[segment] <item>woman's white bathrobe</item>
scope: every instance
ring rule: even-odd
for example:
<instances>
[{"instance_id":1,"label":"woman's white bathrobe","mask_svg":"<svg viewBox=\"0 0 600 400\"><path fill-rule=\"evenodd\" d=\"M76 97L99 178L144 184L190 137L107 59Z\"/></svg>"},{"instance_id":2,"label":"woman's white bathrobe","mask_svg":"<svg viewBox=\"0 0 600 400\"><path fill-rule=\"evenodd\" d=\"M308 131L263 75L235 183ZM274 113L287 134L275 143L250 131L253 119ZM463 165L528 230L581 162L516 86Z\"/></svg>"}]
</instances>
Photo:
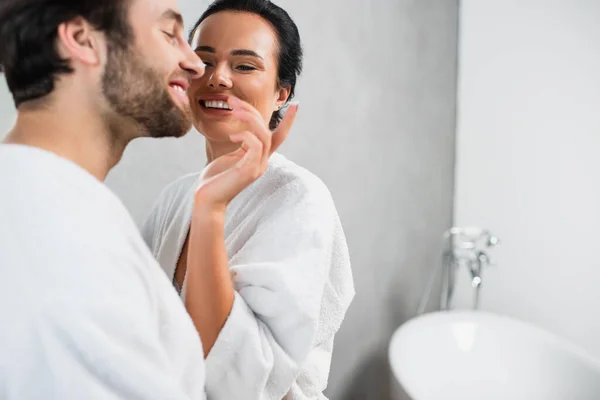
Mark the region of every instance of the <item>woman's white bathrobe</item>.
<instances>
[{"instance_id":1,"label":"woman's white bathrobe","mask_svg":"<svg viewBox=\"0 0 600 400\"><path fill-rule=\"evenodd\" d=\"M206 388L209 399L219 400L288 399L323 399L329 373L334 337L355 294L346 239L330 193L320 179L276 152L271 157L266 173L236 197L226 210L225 241L236 293L232 311L206 361ZM142 230L142 234L171 281L188 232L194 195L200 174L186 176L167 186L160 196ZM184 282L182 297L187 289Z\"/></svg>"}]
</instances>

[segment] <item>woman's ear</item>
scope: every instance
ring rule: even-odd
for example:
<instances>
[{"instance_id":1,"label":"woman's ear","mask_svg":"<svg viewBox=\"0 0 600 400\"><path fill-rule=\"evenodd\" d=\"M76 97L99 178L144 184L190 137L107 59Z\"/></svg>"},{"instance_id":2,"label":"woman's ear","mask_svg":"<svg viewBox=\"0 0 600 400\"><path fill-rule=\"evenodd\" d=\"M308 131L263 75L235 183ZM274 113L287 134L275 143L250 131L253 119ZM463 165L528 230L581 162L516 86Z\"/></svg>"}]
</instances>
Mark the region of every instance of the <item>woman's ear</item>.
<instances>
[{"instance_id":1,"label":"woman's ear","mask_svg":"<svg viewBox=\"0 0 600 400\"><path fill-rule=\"evenodd\" d=\"M289 97L291 92L291 88L289 87L282 87L280 86L276 94L276 110L280 110L287 101Z\"/></svg>"}]
</instances>

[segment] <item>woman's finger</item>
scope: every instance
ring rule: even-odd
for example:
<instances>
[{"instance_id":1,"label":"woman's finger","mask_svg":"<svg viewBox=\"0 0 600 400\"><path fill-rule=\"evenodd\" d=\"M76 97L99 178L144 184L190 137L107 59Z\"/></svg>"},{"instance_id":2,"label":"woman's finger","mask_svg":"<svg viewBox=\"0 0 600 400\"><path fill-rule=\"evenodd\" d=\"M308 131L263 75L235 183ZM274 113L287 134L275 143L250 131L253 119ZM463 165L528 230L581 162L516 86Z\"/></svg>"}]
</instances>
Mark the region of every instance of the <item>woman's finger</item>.
<instances>
[{"instance_id":1,"label":"woman's finger","mask_svg":"<svg viewBox=\"0 0 600 400\"><path fill-rule=\"evenodd\" d=\"M232 96L228 103L233 108L235 116L240 119L249 122L251 130L255 132L264 145L263 152L263 156L266 162L271 155L277 150L287 137L295 120L299 106L298 102L289 105L283 118L274 132L270 131L258 111L251 105L237 98Z\"/></svg>"},{"instance_id":2,"label":"woman's finger","mask_svg":"<svg viewBox=\"0 0 600 400\"><path fill-rule=\"evenodd\" d=\"M255 134L260 139L263 144L263 158L267 159L270 154L271 140L272 133L258 111L251 105L235 97L231 97L228 101L229 106L233 109L233 116L238 119L247 122L248 124L247 128Z\"/></svg>"},{"instance_id":3,"label":"woman's finger","mask_svg":"<svg viewBox=\"0 0 600 400\"><path fill-rule=\"evenodd\" d=\"M238 133L230 136L230 140L235 143L241 143L241 150L245 152L241 159L236 164L237 169L241 171L244 176L251 180L254 180L258 178L262 172L262 162L263 144L254 133L245 131L247 132Z\"/></svg>"},{"instance_id":4,"label":"woman's finger","mask_svg":"<svg viewBox=\"0 0 600 400\"><path fill-rule=\"evenodd\" d=\"M271 145L269 151L269 156L278 149L280 145L284 142L288 135L295 120L299 106L298 102L289 105L285 114L283 118L274 132L273 132L271 140Z\"/></svg>"},{"instance_id":5,"label":"woman's finger","mask_svg":"<svg viewBox=\"0 0 600 400\"><path fill-rule=\"evenodd\" d=\"M258 110L253 106L247 102L244 101L234 96L229 96L227 100L228 105L233 109L241 109L245 111L254 114L258 119L259 117L262 121L262 117Z\"/></svg>"}]
</instances>

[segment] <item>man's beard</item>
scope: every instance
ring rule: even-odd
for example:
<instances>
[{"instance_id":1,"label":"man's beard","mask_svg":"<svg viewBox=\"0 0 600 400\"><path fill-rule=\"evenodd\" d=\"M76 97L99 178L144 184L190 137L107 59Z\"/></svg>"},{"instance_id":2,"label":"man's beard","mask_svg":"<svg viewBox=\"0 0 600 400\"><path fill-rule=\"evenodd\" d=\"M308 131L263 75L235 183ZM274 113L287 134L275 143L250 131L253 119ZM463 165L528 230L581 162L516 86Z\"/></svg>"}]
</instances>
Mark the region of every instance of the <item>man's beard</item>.
<instances>
[{"instance_id":1,"label":"man's beard","mask_svg":"<svg viewBox=\"0 0 600 400\"><path fill-rule=\"evenodd\" d=\"M180 137L186 134L192 127L192 115L189 105L183 110L175 104L169 93L165 77L144 63L138 55L130 48L122 48L116 45L109 47L106 67L102 81L102 91L110 106L118 118L110 118L111 131L116 135L132 139L139 136L162 137ZM132 128L138 132L123 132ZM123 117L134 124L124 122Z\"/></svg>"}]
</instances>

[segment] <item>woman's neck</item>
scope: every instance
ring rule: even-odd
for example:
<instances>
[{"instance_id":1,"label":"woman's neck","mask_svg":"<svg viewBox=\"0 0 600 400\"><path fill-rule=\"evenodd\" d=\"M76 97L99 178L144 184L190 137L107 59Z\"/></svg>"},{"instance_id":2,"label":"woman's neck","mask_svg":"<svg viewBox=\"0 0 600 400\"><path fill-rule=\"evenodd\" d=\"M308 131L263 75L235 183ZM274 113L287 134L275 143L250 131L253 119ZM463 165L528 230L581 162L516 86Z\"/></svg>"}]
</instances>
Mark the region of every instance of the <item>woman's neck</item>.
<instances>
[{"instance_id":1,"label":"woman's neck","mask_svg":"<svg viewBox=\"0 0 600 400\"><path fill-rule=\"evenodd\" d=\"M231 142L215 141L206 138L206 148L207 164L224 155L235 151L240 148L240 144Z\"/></svg>"}]
</instances>

